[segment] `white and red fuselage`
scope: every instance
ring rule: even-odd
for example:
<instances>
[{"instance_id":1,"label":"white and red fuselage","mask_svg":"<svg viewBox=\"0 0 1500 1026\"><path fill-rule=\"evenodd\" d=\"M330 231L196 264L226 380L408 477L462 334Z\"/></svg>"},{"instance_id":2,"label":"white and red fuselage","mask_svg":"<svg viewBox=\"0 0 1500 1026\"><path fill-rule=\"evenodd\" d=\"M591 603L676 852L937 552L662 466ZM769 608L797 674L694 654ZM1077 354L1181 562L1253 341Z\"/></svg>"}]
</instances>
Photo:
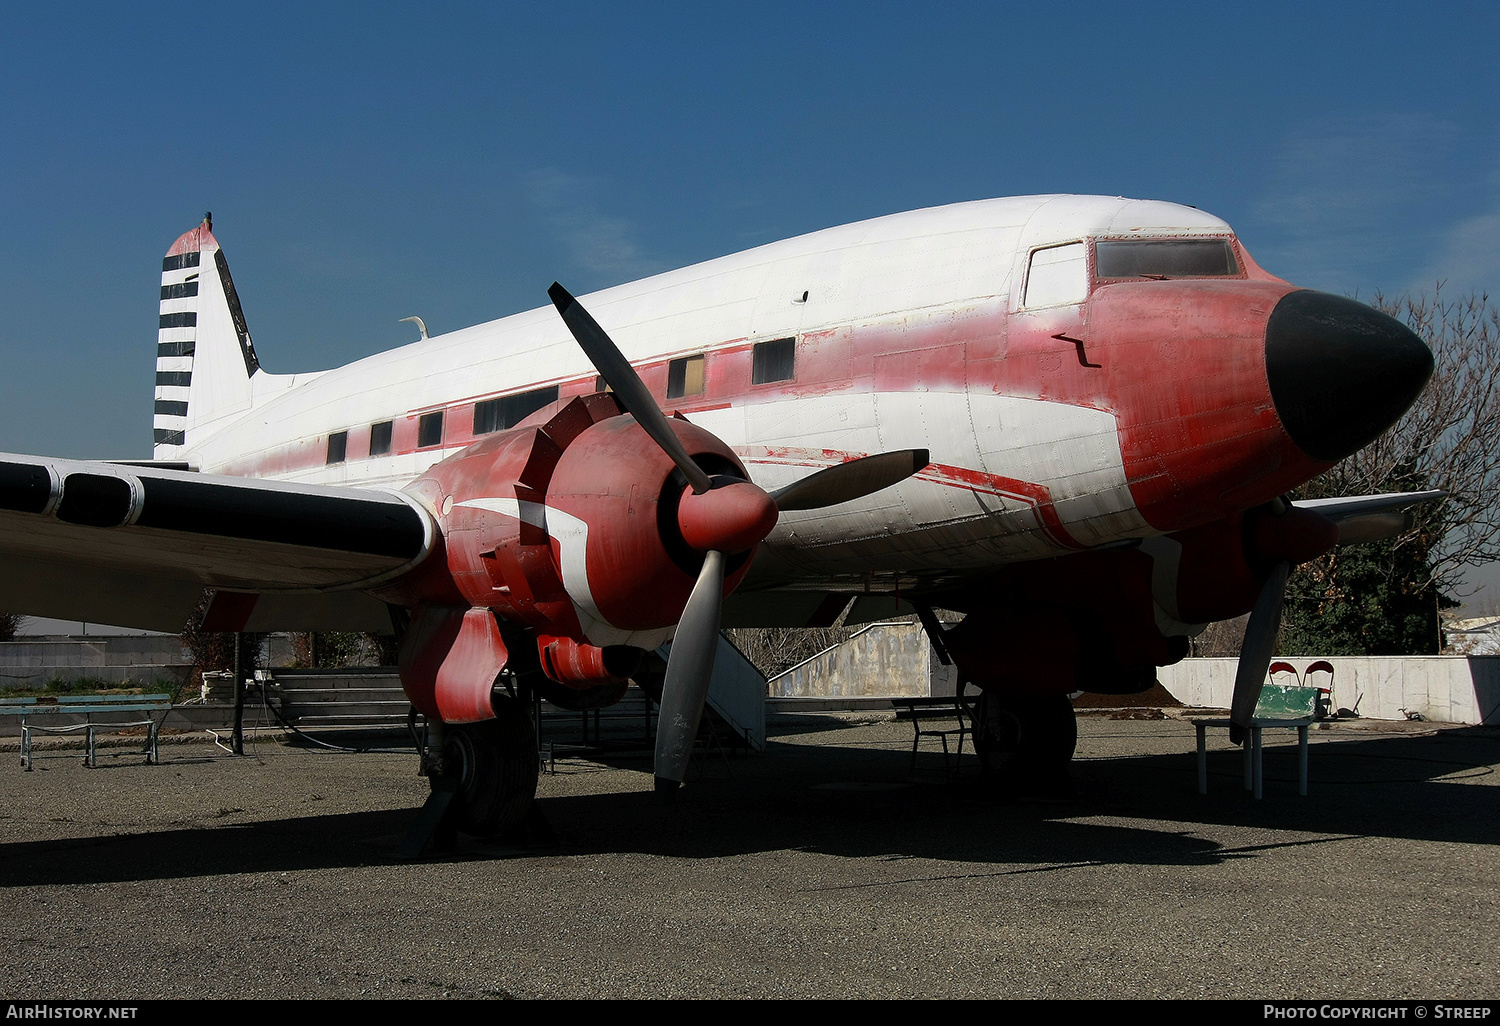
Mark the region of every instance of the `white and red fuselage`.
<instances>
[{"instance_id":1,"label":"white and red fuselage","mask_svg":"<svg viewBox=\"0 0 1500 1026\"><path fill-rule=\"evenodd\" d=\"M1092 616L1091 580L1113 601L1141 578L1155 602L1117 616L1113 661L1170 662L1163 638L1248 603L1256 585L1239 543L1242 517L1353 451L1327 422L1344 416L1308 402L1303 375L1301 332L1329 320L1323 308L1276 313L1294 286L1261 270L1221 219L1169 202L1057 195L979 201L904 213L816 232L580 297L662 405L723 442L755 483L768 491L855 456L902 448L927 448L932 463L905 482L830 509L787 513L728 584L750 598L761 592L951 594L953 608L978 609L1001 583L1036 605ZM174 304L198 266L170 266L163 280L156 456L208 473L308 484L404 489L432 514L447 544L447 569L470 603L482 577L495 613L529 623L577 624L579 641L650 648L672 632L638 609L685 587L633 580L614 589L587 542L593 493L614 495L620 516L652 516L671 462L652 450L641 464L565 451L547 469L547 494L516 488L537 451L530 428L600 388L595 371L551 306L451 332L314 375L268 375L257 367L234 302L244 352L193 348ZM530 576L494 563L528 558L520 536L544 528L564 594L511 596ZM1109 553L1162 535L1179 538L1144 561L1125 564ZM171 253L219 252L207 225L182 236ZM1197 558L1199 581L1186 580L1198 534L1237 555ZM1348 367L1312 361L1312 374L1342 374ZM558 605L537 621L524 602ZM1009 616L1017 640L1035 626ZM1123 639L1138 627L1151 637L1138 645Z\"/></svg>"}]
</instances>

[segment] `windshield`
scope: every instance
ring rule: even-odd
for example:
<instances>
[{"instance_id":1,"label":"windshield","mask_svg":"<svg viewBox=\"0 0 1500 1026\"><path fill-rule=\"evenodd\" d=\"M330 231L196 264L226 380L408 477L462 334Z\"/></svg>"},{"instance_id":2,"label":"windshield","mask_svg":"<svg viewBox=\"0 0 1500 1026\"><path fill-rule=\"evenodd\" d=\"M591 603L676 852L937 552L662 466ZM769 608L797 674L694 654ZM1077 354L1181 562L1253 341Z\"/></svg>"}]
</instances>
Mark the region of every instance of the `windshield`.
<instances>
[{"instance_id":1,"label":"windshield","mask_svg":"<svg viewBox=\"0 0 1500 1026\"><path fill-rule=\"evenodd\" d=\"M1136 277L1161 278L1218 276L1237 276L1241 272L1228 239L1157 239L1153 240L1101 241L1096 244L1096 272L1099 279L1132 278Z\"/></svg>"}]
</instances>

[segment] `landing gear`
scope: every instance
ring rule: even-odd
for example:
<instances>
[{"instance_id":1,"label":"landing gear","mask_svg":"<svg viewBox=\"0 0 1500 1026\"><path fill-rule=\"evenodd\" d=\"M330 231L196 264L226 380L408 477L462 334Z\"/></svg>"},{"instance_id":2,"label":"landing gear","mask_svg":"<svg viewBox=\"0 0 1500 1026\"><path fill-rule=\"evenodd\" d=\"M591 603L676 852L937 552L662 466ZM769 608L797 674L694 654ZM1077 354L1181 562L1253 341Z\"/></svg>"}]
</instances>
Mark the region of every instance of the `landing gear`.
<instances>
[{"instance_id":1,"label":"landing gear","mask_svg":"<svg viewBox=\"0 0 1500 1026\"><path fill-rule=\"evenodd\" d=\"M503 698L494 702L498 718L474 724L446 726L444 733L444 779L432 780L434 790L445 784L454 788L452 815L458 830L476 837L490 837L522 822L531 808L538 782L539 758L535 731L525 705L517 699Z\"/></svg>"},{"instance_id":2,"label":"landing gear","mask_svg":"<svg viewBox=\"0 0 1500 1026\"><path fill-rule=\"evenodd\" d=\"M397 852L401 858L416 859L432 844L439 849L453 849L458 831L482 838L524 827L535 833L533 820L541 818L532 806L540 772L536 733L525 703L509 696L496 696L493 701L496 719L462 725L430 724L425 765L432 791Z\"/></svg>"},{"instance_id":3,"label":"landing gear","mask_svg":"<svg viewBox=\"0 0 1500 1026\"><path fill-rule=\"evenodd\" d=\"M984 690L974 708L974 745L986 769L1037 775L1055 775L1065 780L1068 766L1076 747L1077 727L1071 702L1063 695L1024 697L1002 694L994 690Z\"/></svg>"}]
</instances>

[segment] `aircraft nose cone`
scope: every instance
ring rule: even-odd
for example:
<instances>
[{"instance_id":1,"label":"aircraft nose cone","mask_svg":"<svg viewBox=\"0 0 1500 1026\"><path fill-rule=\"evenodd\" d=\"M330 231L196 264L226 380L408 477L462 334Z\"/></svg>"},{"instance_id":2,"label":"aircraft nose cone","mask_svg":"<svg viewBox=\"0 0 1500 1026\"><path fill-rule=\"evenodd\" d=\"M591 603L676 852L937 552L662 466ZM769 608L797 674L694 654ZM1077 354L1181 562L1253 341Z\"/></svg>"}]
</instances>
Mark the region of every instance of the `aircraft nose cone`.
<instances>
[{"instance_id":1,"label":"aircraft nose cone","mask_svg":"<svg viewBox=\"0 0 1500 1026\"><path fill-rule=\"evenodd\" d=\"M1370 443L1398 419L1417 397L1433 370L1433 356L1421 338L1396 319L1354 299L1313 291L1296 291L1282 297L1270 316L1266 331L1266 366L1271 395L1282 424L1298 447L1315 459L1338 461Z\"/></svg>"}]
</instances>

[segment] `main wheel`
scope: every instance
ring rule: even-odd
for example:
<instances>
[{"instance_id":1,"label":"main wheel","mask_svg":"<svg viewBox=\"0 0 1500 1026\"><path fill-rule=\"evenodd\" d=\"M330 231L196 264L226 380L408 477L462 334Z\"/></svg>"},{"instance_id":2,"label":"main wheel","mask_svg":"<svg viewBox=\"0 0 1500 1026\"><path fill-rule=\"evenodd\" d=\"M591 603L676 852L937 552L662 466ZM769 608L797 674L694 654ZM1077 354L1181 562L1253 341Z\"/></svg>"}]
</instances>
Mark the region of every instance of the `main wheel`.
<instances>
[{"instance_id":1,"label":"main wheel","mask_svg":"<svg viewBox=\"0 0 1500 1026\"><path fill-rule=\"evenodd\" d=\"M1008 696L986 689L978 699L973 735L975 747L985 768L1002 769L1064 769L1074 754L1077 737L1076 718L1070 701L1063 695L1028 697Z\"/></svg>"},{"instance_id":2,"label":"main wheel","mask_svg":"<svg viewBox=\"0 0 1500 1026\"><path fill-rule=\"evenodd\" d=\"M537 788L539 769L537 738L528 712L523 702L508 698L495 701L497 718L479 723L447 726L445 733L444 759L446 776L456 783L457 825L465 833L479 837L491 836L521 822L529 811Z\"/></svg>"}]
</instances>

